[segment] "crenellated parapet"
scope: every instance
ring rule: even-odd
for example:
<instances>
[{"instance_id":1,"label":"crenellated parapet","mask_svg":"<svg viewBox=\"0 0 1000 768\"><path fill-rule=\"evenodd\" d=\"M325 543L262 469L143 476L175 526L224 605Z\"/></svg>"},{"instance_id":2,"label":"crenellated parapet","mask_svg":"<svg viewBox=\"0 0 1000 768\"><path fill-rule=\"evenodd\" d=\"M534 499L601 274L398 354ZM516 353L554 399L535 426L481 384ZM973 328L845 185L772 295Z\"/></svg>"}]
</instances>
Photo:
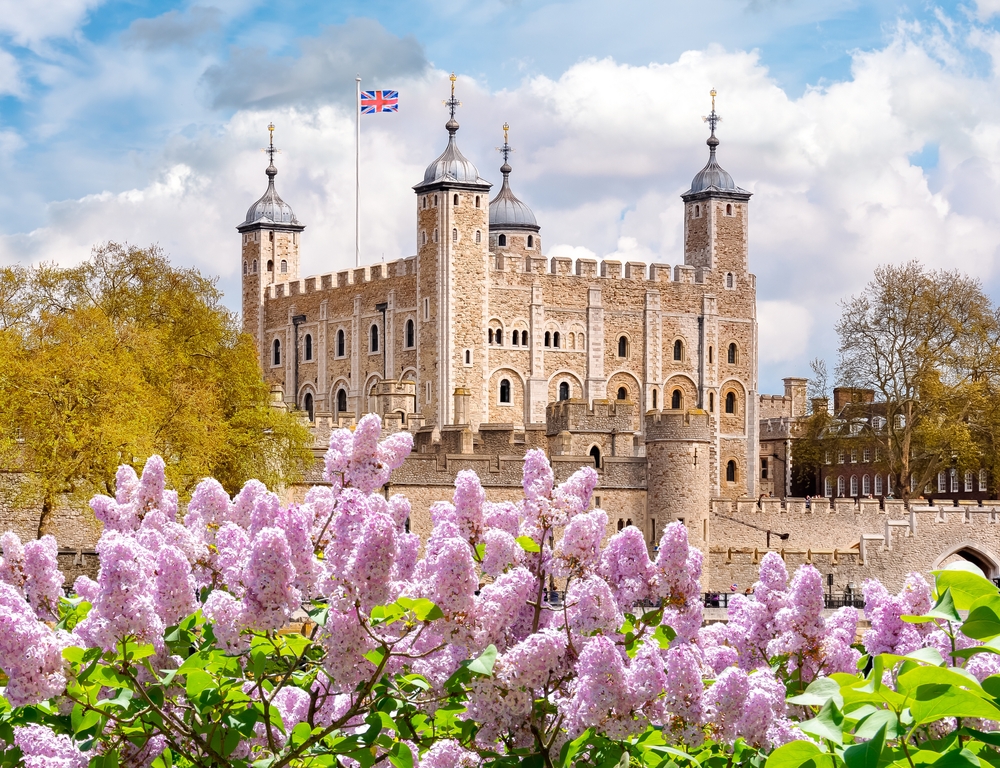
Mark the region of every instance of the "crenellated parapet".
<instances>
[{"instance_id":1,"label":"crenellated parapet","mask_svg":"<svg viewBox=\"0 0 1000 768\"><path fill-rule=\"evenodd\" d=\"M568 432L601 433L607 432L632 433L634 420L638 406L633 402L625 400L614 401L605 399L595 399L591 408L584 399L569 399L550 403L546 409L546 434L552 436L564 431Z\"/></svg>"}]
</instances>

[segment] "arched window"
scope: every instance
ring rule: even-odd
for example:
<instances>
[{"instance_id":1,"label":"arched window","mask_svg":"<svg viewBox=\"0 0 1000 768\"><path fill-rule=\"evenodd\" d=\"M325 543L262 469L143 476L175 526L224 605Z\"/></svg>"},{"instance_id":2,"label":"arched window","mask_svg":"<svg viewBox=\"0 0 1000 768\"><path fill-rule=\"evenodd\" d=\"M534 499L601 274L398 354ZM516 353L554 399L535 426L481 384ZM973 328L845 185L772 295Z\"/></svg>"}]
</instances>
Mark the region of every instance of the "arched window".
<instances>
[{"instance_id":1,"label":"arched window","mask_svg":"<svg viewBox=\"0 0 1000 768\"><path fill-rule=\"evenodd\" d=\"M864 475L862 478L862 493L867 497L871 492L871 481L870 476Z\"/></svg>"},{"instance_id":2,"label":"arched window","mask_svg":"<svg viewBox=\"0 0 1000 768\"><path fill-rule=\"evenodd\" d=\"M628 355L628 340L626 336L620 336L618 342L618 357L622 358L626 358Z\"/></svg>"},{"instance_id":3,"label":"arched window","mask_svg":"<svg viewBox=\"0 0 1000 768\"><path fill-rule=\"evenodd\" d=\"M343 329L337 330L336 345L336 353L338 357L344 357L346 353L345 333Z\"/></svg>"},{"instance_id":4,"label":"arched window","mask_svg":"<svg viewBox=\"0 0 1000 768\"><path fill-rule=\"evenodd\" d=\"M370 352L379 352L379 330L377 325L373 324L370 328Z\"/></svg>"},{"instance_id":5,"label":"arched window","mask_svg":"<svg viewBox=\"0 0 1000 768\"><path fill-rule=\"evenodd\" d=\"M405 344L407 348L411 348L415 346L415 325L413 319L407 319L405 326Z\"/></svg>"},{"instance_id":6,"label":"arched window","mask_svg":"<svg viewBox=\"0 0 1000 768\"><path fill-rule=\"evenodd\" d=\"M617 530L619 531L623 530L625 524L623 519L619 519L617 523Z\"/></svg>"},{"instance_id":7,"label":"arched window","mask_svg":"<svg viewBox=\"0 0 1000 768\"><path fill-rule=\"evenodd\" d=\"M503 379L500 381L499 392L499 402L502 404L511 404L511 385L509 379Z\"/></svg>"},{"instance_id":8,"label":"arched window","mask_svg":"<svg viewBox=\"0 0 1000 768\"><path fill-rule=\"evenodd\" d=\"M476 194L475 199L475 206L476 208L480 208L480 196Z\"/></svg>"},{"instance_id":9,"label":"arched window","mask_svg":"<svg viewBox=\"0 0 1000 768\"><path fill-rule=\"evenodd\" d=\"M526 347L528 344L528 333L526 330L521 332L521 345Z\"/></svg>"},{"instance_id":10,"label":"arched window","mask_svg":"<svg viewBox=\"0 0 1000 768\"><path fill-rule=\"evenodd\" d=\"M737 472L736 462L733 460L728 460L726 467L726 482L736 482Z\"/></svg>"},{"instance_id":11,"label":"arched window","mask_svg":"<svg viewBox=\"0 0 1000 768\"><path fill-rule=\"evenodd\" d=\"M245 260L243 263L243 274L246 275L248 274L248 264Z\"/></svg>"},{"instance_id":12,"label":"arched window","mask_svg":"<svg viewBox=\"0 0 1000 768\"><path fill-rule=\"evenodd\" d=\"M308 416L310 422L314 420L314 405L313 396L311 393L307 392L304 397L304 409Z\"/></svg>"},{"instance_id":13,"label":"arched window","mask_svg":"<svg viewBox=\"0 0 1000 768\"><path fill-rule=\"evenodd\" d=\"M734 277L732 273L727 273L726 278L726 287L730 289L734 287Z\"/></svg>"},{"instance_id":14,"label":"arched window","mask_svg":"<svg viewBox=\"0 0 1000 768\"><path fill-rule=\"evenodd\" d=\"M601 452L599 446L594 446L590 449L589 454L594 460L595 467L599 469L601 466Z\"/></svg>"},{"instance_id":15,"label":"arched window","mask_svg":"<svg viewBox=\"0 0 1000 768\"><path fill-rule=\"evenodd\" d=\"M275 236L273 231L270 231L269 234L269 241L273 243L275 239Z\"/></svg>"},{"instance_id":16,"label":"arched window","mask_svg":"<svg viewBox=\"0 0 1000 768\"><path fill-rule=\"evenodd\" d=\"M533 235L528 235L527 238L527 247L529 248L533 248L534 244Z\"/></svg>"},{"instance_id":17,"label":"arched window","mask_svg":"<svg viewBox=\"0 0 1000 768\"><path fill-rule=\"evenodd\" d=\"M453 205L458 207L459 203L459 196L458 194L454 194L453 201Z\"/></svg>"},{"instance_id":18,"label":"arched window","mask_svg":"<svg viewBox=\"0 0 1000 768\"><path fill-rule=\"evenodd\" d=\"M737 345L734 343L730 343L728 347L727 358L729 364L736 364L738 356Z\"/></svg>"},{"instance_id":19,"label":"arched window","mask_svg":"<svg viewBox=\"0 0 1000 768\"><path fill-rule=\"evenodd\" d=\"M475 235L475 243L477 244L481 243L481 232L480 230L476 230Z\"/></svg>"},{"instance_id":20,"label":"arched window","mask_svg":"<svg viewBox=\"0 0 1000 768\"><path fill-rule=\"evenodd\" d=\"M421 235L421 243L422 245L426 245L427 239L426 232L422 230Z\"/></svg>"},{"instance_id":21,"label":"arched window","mask_svg":"<svg viewBox=\"0 0 1000 768\"><path fill-rule=\"evenodd\" d=\"M336 401L338 414L346 412L348 407L347 402L347 391L343 389L338 390Z\"/></svg>"},{"instance_id":22,"label":"arched window","mask_svg":"<svg viewBox=\"0 0 1000 768\"><path fill-rule=\"evenodd\" d=\"M519 332L515 330L512 333L512 346L519 346Z\"/></svg>"},{"instance_id":23,"label":"arched window","mask_svg":"<svg viewBox=\"0 0 1000 768\"><path fill-rule=\"evenodd\" d=\"M696 218L700 217L700 206L696 204L694 211L694 217Z\"/></svg>"},{"instance_id":24,"label":"arched window","mask_svg":"<svg viewBox=\"0 0 1000 768\"><path fill-rule=\"evenodd\" d=\"M682 394L680 389L674 389L671 395L671 409L680 409L682 402Z\"/></svg>"},{"instance_id":25,"label":"arched window","mask_svg":"<svg viewBox=\"0 0 1000 768\"><path fill-rule=\"evenodd\" d=\"M458 240L458 232L457 228L453 228L453 242L457 242Z\"/></svg>"},{"instance_id":26,"label":"arched window","mask_svg":"<svg viewBox=\"0 0 1000 768\"><path fill-rule=\"evenodd\" d=\"M503 247L507 246L507 239L505 234L500 234L498 237L498 246Z\"/></svg>"},{"instance_id":27,"label":"arched window","mask_svg":"<svg viewBox=\"0 0 1000 768\"><path fill-rule=\"evenodd\" d=\"M551 336L550 332L546 331L544 335L544 346L546 347L550 347L551 345Z\"/></svg>"},{"instance_id":28,"label":"arched window","mask_svg":"<svg viewBox=\"0 0 1000 768\"><path fill-rule=\"evenodd\" d=\"M850 495L855 498L858 494L858 479L856 475L852 475L850 479Z\"/></svg>"},{"instance_id":29,"label":"arched window","mask_svg":"<svg viewBox=\"0 0 1000 768\"><path fill-rule=\"evenodd\" d=\"M658 405L657 398L657 390L653 388L652 393L652 405L653 409L657 409Z\"/></svg>"},{"instance_id":30,"label":"arched window","mask_svg":"<svg viewBox=\"0 0 1000 768\"><path fill-rule=\"evenodd\" d=\"M422 206L425 210L427 207L427 198L425 195L422 200Z\"/></svg>"},{"instance_id":31,"label":"arched window","mask_svg":"<svg viewBox=\"0 0 1000 768\"><path fill-rule=\"evenodd\" d=\"M844 476L842 475L837 478L837 497L843 499L847 489L847 485L844 481Z\"/></svg>"},{"instance_id":32,"label":"arched window","mask_svg":"<svg viewBox=\"0 0 1000 768\"><path fill-rule=\"evenodd\" d=\"M258 270L258 263L256 259L254 259L252 263L252 270L254 274L256 274Z\"/></svg>"},{"instance_id":33,"label":"arched window","mask_svg":"<svg viewBox=\"0 0 1000 768\"><path fill-rule=\"evenodd\" d=\"M269 272L273 272L274 270L274 264L273 260L269 259L267 262L267 271Z\"/></svg>"},{"instance_id":34,"label":"arched window","mask_svg":"<svg viewBox=\"0 0 1000 768\"><path fill-rule=\"evenodd\" d=\"M438 204L438 196L436 193L433 197L433 205L436 207Z\"/></svg>"},{"instance_id":35,"label":"arched window","mask_svg":"<svg viewBox=\"0 0 1000 768\"><path fill-rule=\"evenodd\" d=\"M881 475L875 475L874 480L874 494L877 496L883 496L883 480Z\"/></svg>"},{"instance_id":36,"label":"arched window","mask_svg":"<svg viewBox=\"0 0 1000 768\"><path fill-rule=\"evenodd\" d=\"M727 204L726 207L726 215L732 215L733 210L731 204Z\"/></svg>"},{"instance_id":37,"label":"arched window","mask_svg":"<svg viewBox=\"0 0 1000 768\"><path fill-rule=\"evenodd\" d=\"M273 350L272 361L273 365L281 365L281 343L279 339L274 339L273 344Z\"/></svg>"},{"instance_id":38,"label":"arched window","mask_svg":"<svg viewBox=\"0 0 1000 768\"><path fill-rule=\"evenodd\" d=\"M709 392L709 411L714 413L714 403L715 401L714 392Z\"/></svg>"},{"instance_id":39,"label":"arched window","mask_svg":"<svg viewBox=\"0 0 1000 768\"><path fill-rule=\"evenodd\" d=\"M971 471L967 471L965 474L964 490L967 492L974 492L974 475Z\"/></svg>"},{"instance_id":40,"label":"arched window","mask_svg":"<svg viewBox=\"0 0 1000 768\"><path fill-rule=\"evenodd\" d=\"M497 329L495 333L495 341L498 346L503 346L503 333L502 329Z\"/></svg>"},{"instance_id":41,"label":"arched window","mask_svg":"<svg viewBox=\"0 0 1000 768\"><path fill-rule=\"evenodd\" d=\"M306 334L304 340L304 359L307 361L311 361L313 358L313 340L311 334Z\"/></svg>"},{"instance_id":42,"label":"arched window","mask_svg":"<svg viewBox=\"0 0 1000 768\"><path fill-rule=\"evenodd\" d=\"M570 399L570 387L568 382L563 381L559 385L559 401Z\"/></svg>"},{"instance_id":43,"label":"arched window","mask_svg":"<svg viewBox=\"0 0 1000 768\"><path fill-rule=\"evenodd\" d=\"M283 259L280 263L280 272L283 274L287 273L288 269L287 261Z\"/></svg>"},{"instance_id":44,"label":"arched window","mask_svg":"<svg viewBox=\"0 0 1000 768\"><path fill-rule=\"evenodd\" d=\"M488 330L488 342L491 346L494 342L494 332L492 328L491 328L489 329Z\"/></svg>"},{"instance_id":45,"label":"arched window","mask_svg":"<svg viewBox=\"0 0 1000 768\"><path fill-rule=\"evenodd\" d=\"M577 339L578 349L585 350L585 334L579 332Z\"/></svg>"},{"instance_id":46,"label":"arched window","mask_svg":"<svg viewBox=\"0 0 1000 768\"><path fill-rule=\"evenodd\" d=\"M725 412L728 414L735 414L736 410L736 397L734 392L731 391L726 394L725 401Z\"/></svg>"},{"instance_id":47,"label":"arched window","mask_svg":"<svg viewBox=\"0 0 1000 768\"><path fill-rule=\"evenodd\" d=\"M708 349L708 361L710 364L713 363L713 358L714 352L713 347L710 346Z\"/></svg>"},{"instance_id":48,"label":"arched window","mask_svg":"<svg viewBox=\"0 0 1000 768\"><path fill-rule=\"evenodd\" d=\"M683 345L680 339L675 340L673 347L673 359L676 361L681 361L683 358Z\"/></svg>"},{"instance_id":49,"label":"arched window","mask_svg":"<svg viewBox=\"0 0 1000 768\"><path fill-rule=\"evenodd\" d=\"M560 334L558 331L553 333L553 348L560 348Z\"/></svg>"},{"instance_id":50,"label":"arched window","mask_svg":"<svg viewBox=\"0 0 1000 768\"><path fill-rule=\"evenodd\" d=\"M619 387L617 391L617 400L628 400L628 390L624 387Z\"/></svg>"},{"instance_id":51,"label":"arched window","mask_svg":"<svg viewBox=\"0 0 1000 768\"><path fill-rule=\"evenodd\" d=\"M472 361L471 356L471 350L466 349L464 354L465 360L465 364L467 365L471 365Z\"/></svg>"},{"instance_id":52,"label":"arched window","mask_svg":"<svg viewBox=\"0 0 1000 768\"><path fill-rule=\"evenodd\" d=\"M433 242L436 243L438 242L438 231L436 227L433 231L432 236Z\"/></svg>"}]
</instances>

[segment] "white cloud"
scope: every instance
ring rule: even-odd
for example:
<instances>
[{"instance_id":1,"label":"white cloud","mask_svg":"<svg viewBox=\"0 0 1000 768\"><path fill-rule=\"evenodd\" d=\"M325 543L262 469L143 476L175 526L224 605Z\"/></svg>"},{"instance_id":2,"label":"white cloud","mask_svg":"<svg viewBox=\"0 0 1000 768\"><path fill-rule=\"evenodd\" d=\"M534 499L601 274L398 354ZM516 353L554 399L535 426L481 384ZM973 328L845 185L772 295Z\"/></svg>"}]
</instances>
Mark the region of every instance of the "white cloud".
<instances>
[{"instance_id":1,"label":"white cloud","mask_svg":"<svg viewBox=\"0 0 1000 768\"><path fill-rule=\"evenodd\" d=\"M978 19L985 22L995 15L1000 14L1000 0L976 0L975 4L976 8L975 13Z\"/></svg>"},{"instance_id":2,"label":"white cloud","mask_svg":"<svg viewBox=\"0 0 1000 768\"><path fill-rule=\"evenodd\" d=\"M485 178L498 182L500 125L509 120L514 147L512 188L535 212L549 256L682 261L681 195L706 159L704 115L711 86L719 89L720 162L752 197L750 235L751 268L758 276L763 390L779 388L782 375L808 374L807 359L819 355L834 363L837 299L860 290L877 264L917 258L932 267L957 267L994 285L1000 276L1000 104L983 96L1000 86L1000 36L987 29L959 25L953 30L901 26L885 48L854 54L851 79L814 87L795 99L778 87L756 54L715 49L687 52L673 62L630 67L608 59L579 61L556 80L535 76L514 89L494 92L461 77L460 145ZM178 128L159 155L142 157L149 181L51 205L46 225L28 234L10 231L0 238L0 262L21 259L78 260L98 241L160 242L176 260L222 276L232 306L240 300L236 286L239 246L234 227L265 187L263 147L268 120L278 124L278 189L307 227L303 240L303 269L308 273L327 273L353 265L354 114L340 105L242 109L221 126ZM435 71L382 84L400 89L402 112L363 118L362 251L369 262L411 255L416 247L413 185L446 143L441 96L447 93L446 72ZM967 64L970 46L995 65L984 76ZM931 146L938 161L924 170L909 160Z\"/></svg>"},{"instance_id":3,"label":"white cloud","mask_svg":"<svg viewBox=\"0 0 1000 768\"><path fill-rule=\"evenodd\" d=\"M11 36L17 44L31 46L47 38L69 36L77 29L86 17L89 11L102 4L103 0L0 0L0 32Z\"/></svg>"}]
</instances>

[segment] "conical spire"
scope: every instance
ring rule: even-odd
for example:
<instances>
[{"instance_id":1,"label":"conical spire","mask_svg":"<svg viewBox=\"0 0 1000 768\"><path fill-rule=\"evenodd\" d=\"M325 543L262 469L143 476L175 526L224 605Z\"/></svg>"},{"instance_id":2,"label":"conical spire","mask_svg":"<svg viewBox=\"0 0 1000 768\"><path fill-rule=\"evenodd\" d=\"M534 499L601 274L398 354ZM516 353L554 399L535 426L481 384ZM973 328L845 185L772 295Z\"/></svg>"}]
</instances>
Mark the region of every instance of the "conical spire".
<instances>
[{"instance_id":1,"label":"conical spire","mask_svg":"<svg viewBox=\"0 0 1000 768\"><path fill-rule=\"evenodd\" d=\"M449 109L449 119L445 125L449 135L448 145L443 153L426 168L423 180L415 189L439 182L443 182L463 184L488 185L489 183L480 178L476 166L463 155L457 145L456 135L460 125L455 118L456 108L462 104L455 96L455 82L458 78L453 72L451 76L451 97L442 103Z\"/></svg>"},{"instance_id":2,"label":"conical spire","mask_svg":"<svg viewBox=\"0 0 1000 768\"><path fill-rule=\"evenodd\" d=\"M269 145L262 150L269 155L269 164L265 171L268 178L268 185L264 195L255 202L248 210L246 219L237 229L242 229L255 224L277 224L292 228L303 228L289 205L283 201L276 191L274 180L278 172L274 162L275 155L281 151L274 146L273 137L274 126L272 122L268 127L270 134Z\"/></svg>"},{"instance_id":3,"label":"conical spire","mask_svg":"<svg viewBox=\"0 0 1000 768\"><path fill-rule=\"evenodd\" d=\"M710 135L706 142L710 150L709 160L705 167L694 177L690 190L684 195L690 195L702 192L710 192L714 191L750 194L736 185L731 175L722 168L717 161L716 150L720 142L715 133L717 125L723 119L715 111L715 99L717 92L713 89L710 93L712 100L712 109L709 115L702 118L710 127Z\"/></svg>"},{"instance_id":4,"label":"conical spire","mask_svg":"<svg viewBox=\"0 0 1000 768\"><path fill-rule=\"evenodd\" d=\"M497 196L489 203L490 229L525 229L537 232L540 228L530 208L516 197L510 188L509 179L512 169L509 163L509 157L514 149L509 145L508 136L509 126L506 122L503 127L504 133L504 145L497 148L504 160L500 170L503 176L502 186Z\"/></svg>"}]
</instances>

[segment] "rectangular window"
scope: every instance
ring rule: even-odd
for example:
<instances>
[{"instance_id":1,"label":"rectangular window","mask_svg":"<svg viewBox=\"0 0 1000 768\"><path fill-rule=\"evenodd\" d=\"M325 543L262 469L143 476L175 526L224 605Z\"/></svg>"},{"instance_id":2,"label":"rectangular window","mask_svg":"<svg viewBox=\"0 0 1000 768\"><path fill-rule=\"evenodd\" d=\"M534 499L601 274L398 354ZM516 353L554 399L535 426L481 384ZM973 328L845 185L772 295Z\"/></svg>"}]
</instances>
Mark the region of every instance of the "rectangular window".
<instances>
[{"instance_id":1,"label":"rectangular window","mask_svg":"<svg viewBox=\"0 0 1000 768\"><path fill-rule=\"evenodd\" d=\"M946 473L942 471L938 473L937 480L937 488L938 492L943 493L947 492Z\"/></svg>"},{"instance_id":2,"label":"rectangular window","mask_svg":"<svg viewBox=\"0 0 1000 768\"><path fill-rule=\"evenodd\" d=\"M851 463L857 463L858 457L857 449L852 449L851 452Z\"/></svg>"},{"instance_id":3,"label":"rectangular window","mask_svg":"<svg viewBox=\"0 0 1000 768\"><path fill-rule=\"evenodd\" d=\"M958 484L958 479L957 472L954 468L950 470L950 492L957 493L959 489Z\"/></svg>"},{"instance_id":4,"label":"rectangular window","mask_svg":"<svg viewBox=\"0 0 1000 768\"><path fill-rule=\"evenodd\" d=\"M871 448L865 447L862 454L862 459L864 463L869 463L871 460Z\"/></svg>"},{"instance_id":5,"label":"rectangular window","mask_svg":"<svg viewBox=\"0 0 1000 768\"><path fill-rule=\"evenodd\" d=\"M831 463L831 456L829 451L825 451L824 454L824 463L828 465Z\"/></svg>"},{"instance_id":6,"label":"rectangular window","mask_svg":"<svg viewBox=\"0 0 1000 768\"><path fill-rule=\"evenodd\" d=\"M423 300L423 310L424 320L426 321L430 319L430 300L426 296Z\"/></svg>"},{"instance_id":7,"label":"rectangular window","mask_svg":"<svg viewBox=\"0 0 1000 768\"><path fill-rule=\"evenodd\" d=\"M879 461L881 457L881 450L879 446L875 446L874 453L874 457L875 461Z\"/></svg>"},{"instance_id":8,"label":"rectangular window","mask_svg":"<svg viewBox=\"0 0 1000 768\"><path fill-rule=\"evenodd\" d=\"M425 385L425 403L430 405L431 399L431 382L427 381Z\"/></svg>"},{"instance_id":9,"label":"rectangular window","mask_svg":"<svg viewBox=\"0 0 1000 768\"><path fill-rule=\"evenodd\" d=\"M761 472L760 477L765 480L768 479L768 460L766 457L760 459L761 467Z\"/></svg>"},{"instance_id":10,"label":"rectangular window","mask_svg":"<svg viewBox=\"0 0 1000 768\"><path fill-rule=\"evenodd\" d=\"M841 451L838 452L838 458L837 463L839 464L843 464L845 460L845 452L841 450Z\"/></svg>"},{"instance_id":11,"label":"rectangular window","mask_svg":"<svg viewBox=\"0 0 1000 768\"><path fill-rule=\"evenodd\" d=\"M967 492L974 492L974 474L971 472L965 472L965 486L964 490Z\"/></svg>"},{"instance_id":12,"label":"rectangular window","mask_svg":"<svg viewBox=\"0 0 1000 768\"><path fill-rule=\"evenodd\" d=\"M984 492L988 490L987 485L987 473L985 469L981 469L979 472L978 483L978 491Z\"/></svg>"}]
</instances>

